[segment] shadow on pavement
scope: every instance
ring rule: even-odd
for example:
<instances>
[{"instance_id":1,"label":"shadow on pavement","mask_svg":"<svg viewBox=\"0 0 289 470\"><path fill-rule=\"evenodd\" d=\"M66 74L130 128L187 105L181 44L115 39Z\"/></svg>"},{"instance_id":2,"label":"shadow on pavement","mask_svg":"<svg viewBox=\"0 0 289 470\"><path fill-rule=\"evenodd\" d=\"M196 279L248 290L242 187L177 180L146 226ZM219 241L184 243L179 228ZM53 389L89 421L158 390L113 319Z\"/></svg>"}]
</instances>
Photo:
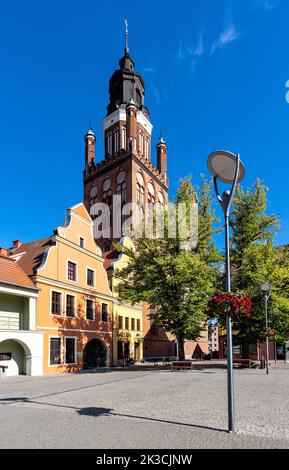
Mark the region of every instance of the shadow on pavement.
<instances>
[{"instance_id":1,"label":"shadow on pavement","mask_svg":"<svg viewBox=\"0 0 289 470\"><path fill-rule=\"evenodd\" d=\"M31 404L40 405L65 409L69 409L74 410L81 416L90 416L92 417L109 416L123 417L133 419L155 422L175 425L207 430L225 433L227 433L227 431L223 429L209 426L186 423L156 418L140 416L132 415L121 413L114 412L112 408L90 407L80 408L68 405L56 404L51 403L47 402L41 402L31 399L23 397L12 397L10 398L4 398L0 399L0 402L7 402L6 405L8 405L22 402Z\"/></svg>"},{"instance_id":2,"label":"shadow on pavement","mask_svg":"<svg viewBox=\"0 0 289 470\"><path fill-rule=\"evenodd\" d=\"M156 418L146 417L113 412L113 410L104 408L89 407L87 408L82 408L77 411L79 415L92 416L96 417L101 416L113 416L129 418L133 419L149 421L162 423L176 425L181 426L192 427L197 429L201 429L227 433L227 431L223 429L209 426L178 422L164 419L160 419Z\"/></svg>"}]
</instances>

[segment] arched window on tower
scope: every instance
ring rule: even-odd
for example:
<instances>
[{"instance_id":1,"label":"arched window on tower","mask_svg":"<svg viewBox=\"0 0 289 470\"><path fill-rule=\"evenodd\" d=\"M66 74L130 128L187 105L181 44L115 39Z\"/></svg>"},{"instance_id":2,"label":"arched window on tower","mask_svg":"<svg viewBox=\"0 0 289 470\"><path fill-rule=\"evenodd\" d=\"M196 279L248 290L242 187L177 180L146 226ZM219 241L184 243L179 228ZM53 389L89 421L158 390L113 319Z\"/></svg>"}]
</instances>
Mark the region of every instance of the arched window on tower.
<instances>
[{"instance_id":1,"label":"arched window on tower","mask_svg":"<svg viewBox=\"0 0 289 470\"><path fill-rule=\"evenodd\" d=\"M119 131L120 130L116 129L114 131L114 154L118 153L119 149Z\"/></svg>"},{"instance_id":2,"label":"arched window on tower","mask_svg":"<svg viewBox=\"0 0 289 470\"><path fill-rule=\"evenodd\" d=\"M126 131L126 126L123 126L122 129L121 147L121 148L125 150L127 149L127 144L126 140L127 142Z\"/></svg>"},{"instance_id":3,"label":"arched window on tower","mask_svg":"<svg viewBox=\"0 0 289 470\"><path fill-rule=\"evenodd\" d=\"M112 134L110 131L107 135L107 152L110 157L112 154Z\"/></svg>"},{"instance_id":4,"label":"arched window on tower","mask_svg":"<svg viewBox=\"0 0 289 470\"><path fill-rule=\"evenodd\" d=\"M155 204L155 192L154 187L151 181L148 185L148 203L153 204Z\"/></svg>"},{"instance_id":5,"label":"arched window on tower","mask_svg":"<svg viewBox=\"0 0 289 470\"><path fill-rule=\"evenodd\" d=\"M145 158L148 159L149 159L149 137L146 137L145 142Z\"/></svg>"},{"instance_id":6,"label":"arched window on tower","mask_svg":"<svg viewBox=\"0 0 289 470\"><path fill-rule=\"evenodd\" d=\"M121 199L120 203L121 209L123 212L123 208L127 201L127 190L126 175L125 171L121 170L120 171L117 176L116 182L117 186L116 187L116 191L117 195L119 195ZM123 236L123 230L122 228L127 216L125 215L121 212L121 232Z\"/></svg>"},{"instance_id":7,"label":"arched window on tower","mask_svg":"<svg viewBox=\"0 0 289 470\"><path fill-rule=\"evenodd\" d=\"M138 205L144 206L144 179L141 172L140 171L137 173L136 192L136 201Z\"/></svg>"},{"instance_id":8,"label":"arched window on tower","mask_svg":"<svg viewBox=\"0 0 289 470\"><path fill-rule=\"evenodd\" d=\"M97 203L98 198L97 197L98 190L96 185L93 185L90 191L89 197L90 213L91 216L93 220L95 219L96 215L94 214L94 210L93 206Z\"/></svg>"},{"instance_id":9,"label":"arched window on tower","mask_svg":"<svg viewBox=\"0 0 289 470\"><path fill-rule=\"evenodd\" d=\"M109 237L111 235L112 221L112 192L111 185L112 187L111 180L108 178L107 177L104 181L103 186L103 203L107 205L109 207L110 213L110 231L109 229L110 234Z\"/></svg>"},{"instance_id":10,"label":"arched window on tower","mask_svg":"<svg viewBox=\"0 0 289 470\"><path fill-rule=\"evenodd\" d=\"M144 156L144 135L142 131L141 131L139 135L139 147L140 155Z\"/></svg>"},{"instance_id":11,"label":"arched window on tower","mask_svg":"<svg viewBox=\"0 0 289 470\"><path fill-rule=\"evenodd\" d=\"M125 206L124 205L127 201L127 189L126 176L125 171L122 170L118 173L116 183L117 181L117 194L121 196L121 207Z\"/></svg>"},{"instance_id":12,"label":"arched window on tower","mask_svg":"<svg viewBox=\"0 0 289 470\"><path fill-rule=\"evenodd\" d=\"M136 221L136 225L139 226L143 223L144 219L144 191L145 193L144 186L144 179L142 173L139 171L136 176L136 198L137 208Z\"/></svg>"},{"instance_id":13,"label":"arched window on tower","mask_svg":"<svg viewBox=\"0 0 289 470\"><path fill-rule=\"evenodd\" d=\"M159 191L158 196L158 204L162 206L164 205L164 197L162 191Z\"/></svg>"}]
</instances>

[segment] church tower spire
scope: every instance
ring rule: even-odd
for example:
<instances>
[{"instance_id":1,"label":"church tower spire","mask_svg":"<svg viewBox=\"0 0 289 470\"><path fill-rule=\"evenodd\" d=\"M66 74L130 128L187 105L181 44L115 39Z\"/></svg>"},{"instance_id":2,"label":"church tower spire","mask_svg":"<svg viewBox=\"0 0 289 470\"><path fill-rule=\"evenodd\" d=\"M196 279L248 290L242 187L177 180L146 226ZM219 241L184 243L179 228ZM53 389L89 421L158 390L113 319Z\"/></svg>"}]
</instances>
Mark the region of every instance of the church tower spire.
<instances>
[{"instance_id":1,"label":"church tower spire","mask_svg":"<svg viewBox=\"0 0 289 470\"><path fill-rule=\"evenodd\" d=\"M128 20L126 19L124 20L125 24L125 54L129 54L128 37L128 32L129 34L128 27Z\"/></svg>"},{"instance_id":2,"label":"church tower spire","mask_svg":"<svg viewBox=\"0 0 289 470\"><path fill-rule=\"evenodd\" d=\"M145 214L147 203L154 204L166 204L168 200L168 184L166 163L167 147L162 138L157 145L156 165L152 164L151 149L152 126L148 109L144 104L145 86L142 75L134 69L134 63L130 55L128 39L128 23L125 19L124 55L119 62L119 67L112 75L109 82L109 102L106 115L103 121L103 134L105 150L105 159L99 162L95 162L94 149L95 136L89 131L86 136L86 167L84 173L84 198L87 209L94 218L93 211L94 204L99 202L104 203L109 207L111 215L115 212L121 213L124 206L128 203L136 203L140 208L140 213ZM114 231L120 225L112 216L110 233L102 240L97 240L104 251L111 250L112 242L119 240L123 234ZM121 214L121 228L126 219L125 215ZM115 201L114 196L120 197L121 203Z\"/></svg>"},{"instance_id":3,"label":"church tower spire","mask_svg":"<svg viewBox=\"0 0 289 470\"><path fill-rule=\"evenodd\" d=\"M125 39L124 56L120 59L119 63L121 70L134 71L134 62L130 56L129 52L128 37L128 19L124 20L125 24Z\"/></svg>"}]
</instances>

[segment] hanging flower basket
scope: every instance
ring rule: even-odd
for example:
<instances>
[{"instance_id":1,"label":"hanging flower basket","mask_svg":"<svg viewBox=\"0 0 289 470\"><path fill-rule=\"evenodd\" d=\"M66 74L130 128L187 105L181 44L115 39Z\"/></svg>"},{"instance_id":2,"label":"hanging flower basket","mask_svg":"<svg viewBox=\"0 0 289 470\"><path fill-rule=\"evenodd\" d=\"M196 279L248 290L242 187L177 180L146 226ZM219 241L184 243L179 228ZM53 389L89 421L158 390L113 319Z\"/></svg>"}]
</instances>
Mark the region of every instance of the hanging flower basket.
<instances>
[{"instance_id":1,"label":"hanging flower basket","mask_svg":"<svg viewBox=\"0 0 289 470\"><path fill-rule=\"evenodd\" d=\"M207 314L210 319L224 320L229 315L235 323L245 318L251 318L251 313L252 305L251 298L247 296L245 292L239 292L241 291L234 293L226 292L228 293L215 292L214 296L208 301L208 305L206 311Z\"/></svg>"}]
</instances>

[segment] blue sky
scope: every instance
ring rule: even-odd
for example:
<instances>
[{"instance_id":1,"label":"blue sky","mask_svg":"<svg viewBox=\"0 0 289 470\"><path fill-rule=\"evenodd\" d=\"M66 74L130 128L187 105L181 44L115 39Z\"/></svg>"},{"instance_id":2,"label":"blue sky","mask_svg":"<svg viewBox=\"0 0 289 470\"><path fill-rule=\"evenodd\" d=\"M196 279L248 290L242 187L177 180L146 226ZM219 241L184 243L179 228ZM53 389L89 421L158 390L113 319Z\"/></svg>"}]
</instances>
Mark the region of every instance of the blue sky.
<instances>
[{"instance_id":1,"label":"blue sky","mask_svg":"<svg viewBox=\"0 0 289 470\"><path fill-rule=\"evenodd\" d=\"M143 4L135 1L118 2L113 0L109 3L89 0L16 1L2 2L0 12L0 142L1 174L0 197L1 203L0 246L10 246L13 239L28 241L49 235L56 226L62 223L67 208L82 200L82 173L84 161L84 134L91 118L97 138L97 160L103 159L102 122L108 102L108 82L123 52L123 19L128 18L130 26L130 52L136 63L136 69L142 73L146 84L146 104L149 108L154 126L154 145L161 129L168 145L170 193L175 194L178 179L190 173L196 183L201 172L208 176L206 165L207 155L218 147L241 153L247 172L245 184L249 185L259 176L270 188L270 211L280 214L283 226L277 242L289 243L288 203L289 199L289 105L286 101L286 84L289 79L289 33L288 28L289 0L180 0L176 2L146 0Z\"/></svg>"}]
</instances>

